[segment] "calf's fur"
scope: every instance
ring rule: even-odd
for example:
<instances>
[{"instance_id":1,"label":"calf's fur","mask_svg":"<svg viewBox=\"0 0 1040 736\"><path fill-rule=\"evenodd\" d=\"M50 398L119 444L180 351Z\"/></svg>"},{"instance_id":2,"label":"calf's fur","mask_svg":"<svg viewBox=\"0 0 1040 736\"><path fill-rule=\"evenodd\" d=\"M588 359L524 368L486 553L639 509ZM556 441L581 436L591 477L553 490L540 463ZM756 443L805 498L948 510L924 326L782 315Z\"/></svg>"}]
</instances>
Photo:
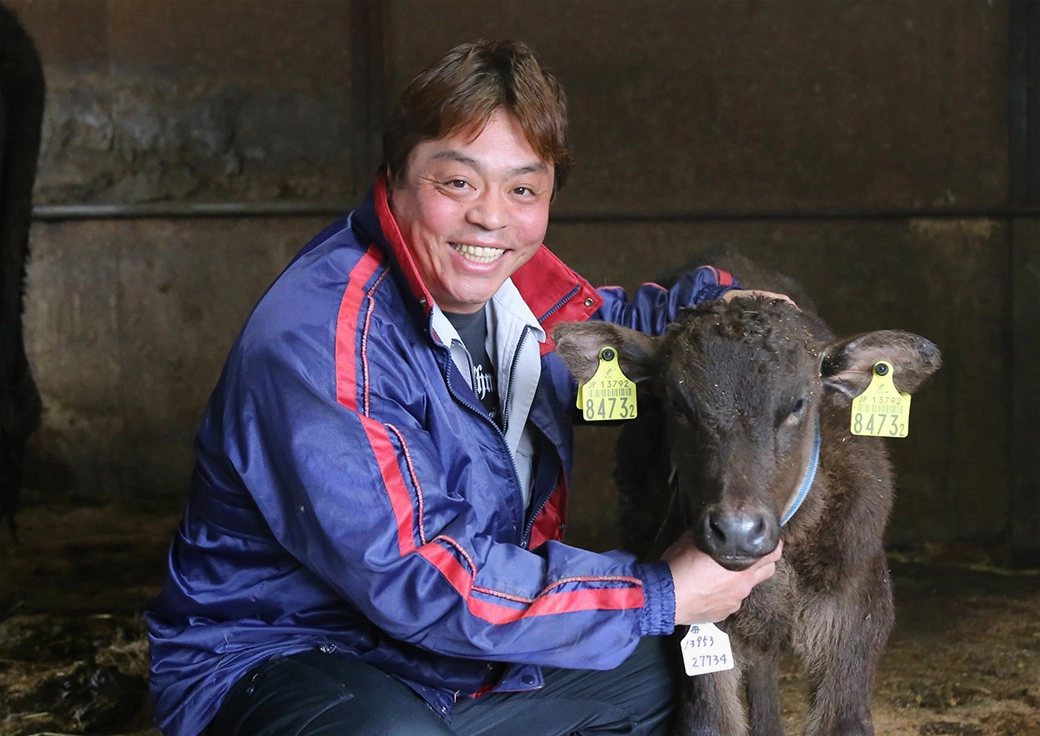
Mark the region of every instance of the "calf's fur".
<instances>
[{"instance_id":1,"label":"calf's fur","mask_svg":"<svg viewBox=\"0 0 1040 736\"><path fill-rule=\"evenodd\" d=\"M622 428L616 476L622 497L623 542L634 553L653 556L688 527L698 547L729 569L743 569L784 540L784 553L774 577L755 588L738 612L719 625L731 635L736 668L683 680L678 733L702 736L782 736L777 665L782 652L794 651L804 664L811 690L805 734L855 736L874 734L869 704L875 669L893 622L892 594L882 541L893 498L893 477L883 440L850 435L851 400L868 386L877 360L892 362L896 387L910 393L941 364L940 352L929 340L900 330L885 330L836 339L794 281L758 270L753 264L732 253L711 262L737 276L745 287L791 294L803 308L775 299L753 296L707 303L689 310L660 337L651 337L609 323L562 324L554 333L556 349L580 383L593 376L602 346L617 349L621 368L639 387L639 416ZM804 503L784 527L779 524L785 508L807 475L818 426L821 438L818 470Z\"/></svg>"}]
</instances>

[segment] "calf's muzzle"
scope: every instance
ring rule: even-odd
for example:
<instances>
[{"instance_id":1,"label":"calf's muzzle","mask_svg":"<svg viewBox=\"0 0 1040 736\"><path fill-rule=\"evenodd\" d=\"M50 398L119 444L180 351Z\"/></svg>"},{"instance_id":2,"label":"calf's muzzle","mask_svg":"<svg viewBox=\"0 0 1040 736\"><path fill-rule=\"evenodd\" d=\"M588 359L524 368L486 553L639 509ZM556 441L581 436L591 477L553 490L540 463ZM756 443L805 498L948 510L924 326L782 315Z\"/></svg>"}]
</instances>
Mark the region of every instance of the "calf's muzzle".
<instances>
[{"instance_id":1,"label":"calf's muzzle","mask_svg":"<svg viewBox=\"0 0 1040 736\"><path fill-rule=\"evenodd\" d=\"M724 567L733 570L745 569L758 559L774 550L779 542L780 526L775 514L762 507L743 507L737 510L727 509L717 504L704 509L695 525L694 532L699 547Z\"/></svg>"}]
</instances>

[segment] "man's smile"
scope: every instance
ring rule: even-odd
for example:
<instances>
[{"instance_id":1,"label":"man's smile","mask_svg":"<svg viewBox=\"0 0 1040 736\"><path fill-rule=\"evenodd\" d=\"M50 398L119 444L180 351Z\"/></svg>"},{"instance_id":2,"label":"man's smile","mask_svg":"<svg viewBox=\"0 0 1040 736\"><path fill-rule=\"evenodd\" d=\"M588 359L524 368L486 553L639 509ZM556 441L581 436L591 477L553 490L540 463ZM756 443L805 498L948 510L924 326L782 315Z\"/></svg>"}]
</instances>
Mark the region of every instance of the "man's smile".
<instances>
[{"instance_id":1,"label":"man's smile","mask_svg":"<svg viewBox=\"0 0 1040 736\"><path fill-rule=\"evenodd\" d=\"M493 262L499 258L505 253L505 249L499 248L479 246L450 242L449 245L466 259L479 264L488 264Z\"/></svg>"}]
</instances>

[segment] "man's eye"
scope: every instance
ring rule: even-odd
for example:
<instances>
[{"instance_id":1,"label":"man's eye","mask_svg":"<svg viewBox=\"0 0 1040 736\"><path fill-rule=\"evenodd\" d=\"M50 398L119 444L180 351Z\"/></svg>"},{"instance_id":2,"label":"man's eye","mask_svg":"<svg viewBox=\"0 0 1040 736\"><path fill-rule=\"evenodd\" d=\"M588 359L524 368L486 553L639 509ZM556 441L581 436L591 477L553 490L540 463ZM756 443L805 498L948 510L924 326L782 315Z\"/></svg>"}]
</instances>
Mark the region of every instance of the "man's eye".
<instances>
[{"instance_id":1,"label":"man's eye","mask_svg":"<svg viewBox=\"0 0 1040 736\"><path fill-rule=\"evenodd\" d=\"M516 195L523 196L528 196L533 194L533 190L527 187L517 187L513 190Z\"/></svg>"}]
</instances>

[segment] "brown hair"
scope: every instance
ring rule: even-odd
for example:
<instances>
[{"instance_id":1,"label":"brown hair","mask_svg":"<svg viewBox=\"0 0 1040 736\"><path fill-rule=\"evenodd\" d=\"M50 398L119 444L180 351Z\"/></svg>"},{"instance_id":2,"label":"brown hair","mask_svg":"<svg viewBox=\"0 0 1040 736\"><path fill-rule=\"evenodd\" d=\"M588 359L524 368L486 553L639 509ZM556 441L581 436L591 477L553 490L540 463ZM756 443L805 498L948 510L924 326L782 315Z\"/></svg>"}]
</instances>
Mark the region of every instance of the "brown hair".
<instances>
[{"instance_id":1,"label":"brown hair","mask_svg":"<svg viewBox=\"0 0 1040 736\"><path fill-rule=\"evenodd\" d=\"M477 136L495 111L502 109L517 120L529 145L540 158L555 167L554 194L563 186L572 164L567 141L567 122L566 99L562 87L553 75L541 67L530 48L519 42L504 41L496 43L478 41L455 47L438 62L415 77L403 93L398 107L392 115L384 132L382 169L400 183L407 174L408 157L419 143L469 132Z\"/></svg>"}]
</instances>

